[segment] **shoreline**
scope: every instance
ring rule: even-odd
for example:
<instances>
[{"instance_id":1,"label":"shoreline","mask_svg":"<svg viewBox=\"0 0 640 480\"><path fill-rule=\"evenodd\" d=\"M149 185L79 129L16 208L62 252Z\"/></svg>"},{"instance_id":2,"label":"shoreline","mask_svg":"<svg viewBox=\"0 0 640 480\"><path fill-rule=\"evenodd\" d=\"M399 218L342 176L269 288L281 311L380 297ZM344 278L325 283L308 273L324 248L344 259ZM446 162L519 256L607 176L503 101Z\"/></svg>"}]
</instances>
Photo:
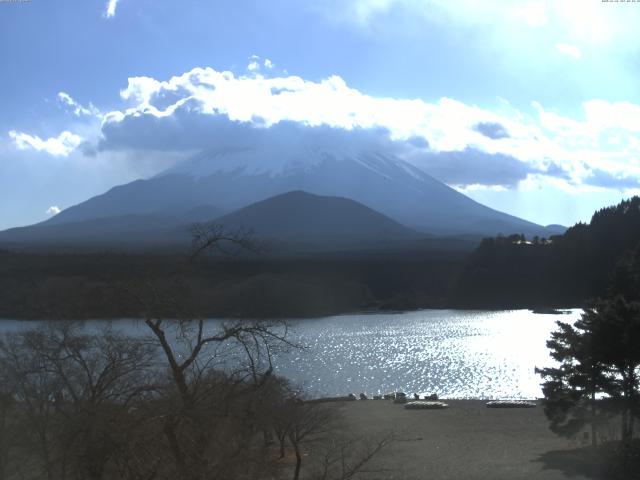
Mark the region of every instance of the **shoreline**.
<instances>
[{"instance_id":1,"label":"shoreline","mask_svg":"<svg viewBox=\"0 0 640 480\"><path fill-rule=\"evenodd\" d=\"M545 398L541 397L534 398L530 397L510 397L506 396L474 397L460 397L438 396L435 398L427 398L427 394L420 393L420 399L414 399L412 394L406 394L407 402L418 401L458 402L465 401L485 403L495 401L521 401L536 402L538 407L542 407L539 403ZM348 395L323 396L310 398L306 401L330 403L358 403L363 402L386 403L393 403L393 399L376 399L369 397L365 400L358 398L359 394L352 394L355 398L349 400ZM395 404L401 406L403 404ZM392 395L390 393L385 395Z\"/></svg>"},{"instance_id":2,"label":"shoreline","mask_svg":"<svg viewBox=\"0 0 640 480\"><path fill-rule=\"evenodd\" d=\"M430 307L399 309L372 309L344 311L323 315L274 316L253 317L249 316L225 316L207 315L204 320L261 321L267 321L271 320L282 321L315 320L326 318L348 316L389 315L398 315L426 311L445 311L449 310L458 311L498 312L520 310L527 310L537 315L551 315L560 316L570 313L571 310L582 309L582 306L555 306L551 307L513 306L495 307L439 306L437 307ZM91 316L85 316L81 318L60 318L56 319L32 316L22 317L13 314L12 318L0 317L0 323L4 321L36 322L43 321L119 321L142 320L142 317L124 316L109 317ZM166 318L166 320L179 320L176 318Z\"/></svg>"},{"instance_id":3,"label":"shoreline","mask_svg":"<svg viewBox=\"0 0 640 480\"><path fill-rule=\"evenodd\" d=\"M437 410L411 410L390 401L368 401L344 402L338 407L350 427L373 439L393 430L396 440L371 463L371 471L387 472L370 478L401 478L407 480L429 479L434 480L457 479L527 480L583 480L599 478L593 470L587 475L575 469L575 455L586 448L582 435L573 440L557 436L548 429L548 421L540 404L535 408L488 408L482 400L444 400L450 407Z\"/></svg>"}]
</instances>

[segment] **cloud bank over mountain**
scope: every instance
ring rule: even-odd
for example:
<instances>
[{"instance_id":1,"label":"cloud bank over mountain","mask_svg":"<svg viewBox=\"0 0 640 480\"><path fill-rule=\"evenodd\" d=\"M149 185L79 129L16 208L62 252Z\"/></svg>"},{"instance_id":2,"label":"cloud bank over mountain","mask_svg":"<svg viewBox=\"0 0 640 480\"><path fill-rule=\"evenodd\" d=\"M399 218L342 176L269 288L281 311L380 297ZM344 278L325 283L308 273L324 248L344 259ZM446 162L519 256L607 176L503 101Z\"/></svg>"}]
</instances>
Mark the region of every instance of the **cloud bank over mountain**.
<instances>
[{"instance_id":1,"label":"cloud bank over mountain","mask_svg":"<svg viewBox=\"0 0 640 480\"><path fill-rule=\"evenodd\" d=\"M3 9L6 28L0 29L3 54L12 71L1 78L0 99L4 114L0 120L0 228L39 221L51 204L65 208L134 178L152 176L203 149L262 129L260 142L280 142L278 125L292 123L300 127L293 132L306 138L303 129L327 128L332 135L371 130L380 145L491 207L546 224L588 220L592 211L640 192L639 121L640 100L637 26L640 21L640 8L632 2L602 2L598 0L458 0L319 0L311 2L292 0L238 2L233 0L167 2L104 0L97 2L12 2ZM452 171L455 164L466 171Z\"/></svg>"},{"instance_id":2,"label":"cloud bank over mountain","mask_svg":"<svg viewBox=\"0 0 640 480\"><path fill-rule=\"evenodd\" d=\"M31 150L72 159L117 156L135 159L171 158L178 161L204 150L269 146L269 152L294 150L303 145L388 153L406 160L442 181L463 191L483 189L516 189L522 184L533 185L551 181L556 187L570 190L609 189L632 191L639 187L640 166L628 157L637 153L640 106L626 102L589 101L583 104L583 118L573 119L547 110L538 103L532 103L533 115L522 113L504 102L497 109L487 109L446 98L434 102L371 96L351 87L340 77L332 76L319 81L306 80L297 76L265 76L257 69L248 69L244 76L207 67L194 69L164 81L148 77L131 77L120 95L123 106L105 112L91 104L84 106L62 91L58 95L60 106L82 126L81 135L68 130L45 140L31 133L11 131L9 135L15 148L24 151ZM273 65L252 55L250 64Z\"/></svg>"},{"instance_id":3,"label":"cloud bank over mountain","mask_svg":"<svg viewBox=\"0 0 640 480\"><path fill-rule=\"evenodd\" d=\"M533 105L537 116L528 116L504 103L496 112L446 98L433 103L417 99L412 100L374 97L350 87L337 75L315 82L294 76L266 77L259 74L242 76L209 68L196 68L185 74L161 81L148 77L129 78L127 87L119 93L129 107L105 113L96 146L99 151L132 149L170 151L193 151L214 147L238 147L264 142L280 143L308 141L323 142L392 152L449 184L463 188L472 185L516 187L520 181L548 176L575 188L590 186L611 187L615 182L603 182L597 170L607 170L613 179L625 180L618 185L628 188L631 183L627 180L640 174L638 166L630 168L624 157L638 142L634 119L640 117L640 106L627 103L612 103L596 100L584 103L584 119L576 120L547 111L537 103Z\"/></svg>"}]
</instances>

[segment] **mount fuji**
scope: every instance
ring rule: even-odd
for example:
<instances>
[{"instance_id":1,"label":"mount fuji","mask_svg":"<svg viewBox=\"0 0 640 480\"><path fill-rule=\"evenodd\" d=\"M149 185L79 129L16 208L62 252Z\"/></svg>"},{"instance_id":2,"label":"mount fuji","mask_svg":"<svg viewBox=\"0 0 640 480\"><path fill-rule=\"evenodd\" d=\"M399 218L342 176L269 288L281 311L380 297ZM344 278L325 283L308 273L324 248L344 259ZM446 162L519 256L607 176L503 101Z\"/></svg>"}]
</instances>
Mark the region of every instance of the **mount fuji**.
<instances>
[{"instance_id":1,"label":"mount fuji","mask_svg":"<svg viewBox=\"0 0 640 480\"><path fill-rule=\"evenodd\" d=\"M113 188L103 194L66 209L45 222L31 226L0 232L0 242L22 243L35 239L40 243L50 240L62 243L89 237L91 232L103 232L99 235L103 240L137 238L144 243L145 236L155 235L197 221L222 220L231 213L257 202L290 192L301 191L317 196L314 201L322 203L332 196L349 199L381 214L380 218L400 224L413 232L442 236L474 235L483 236L518 233L545 236L563 232L561 227L545 227L489 208L471 199L432 177L422 170L390 154L372 151L303 146L294 149L267 145L247 148L213 150L202 153L149 179L139 180ZM325 222L325 218L319 217L312 220L317 223ZM362 210L352 209L352 214L357 215Z\"/></svg>"}]
</instances>

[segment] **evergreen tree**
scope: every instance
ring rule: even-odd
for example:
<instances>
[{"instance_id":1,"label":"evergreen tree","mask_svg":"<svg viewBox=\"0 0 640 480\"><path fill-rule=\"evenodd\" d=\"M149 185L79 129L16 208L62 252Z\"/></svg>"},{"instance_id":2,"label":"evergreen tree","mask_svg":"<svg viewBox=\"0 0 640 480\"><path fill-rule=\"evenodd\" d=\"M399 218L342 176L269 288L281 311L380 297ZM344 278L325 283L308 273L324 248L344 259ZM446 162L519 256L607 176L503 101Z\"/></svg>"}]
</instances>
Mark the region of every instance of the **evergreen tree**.
<instances>
[{"instance_id":1,"label":"evergreen tree","mask_svg":"<svg viewBox=\"0 0 640 480\"><path fill-rule=\"evenodd\" d=\"M588 424L591 426L592 445L596 444L596 426L602 418L620 413L622 441L626 444L632 440L634 432L634 420L640 413L640 302L630 301L619 295L613 298L602 300L588 308L574 325L558 322L559 329L552 333L552 337L547 343L553 358L561 364L557 367L537 370L545 380L543 387L545 412L551 423L551 429L560 435L573 436Z\"/></svg>"},{"instance_id":2,"label":"evergreen tree","mask_svg":"<svg viewBox=\"0 0 640 480\"><path fill-rule=\"evenodd\" d=\"M585 314L592 326L592 336L597 343L598 355L601 362L606 365L608 377L604 387L610 409L620 414L622 423L621 430L623 443L627 443L633 438L635 417L639 414L640 388L640 303L635 301L627 301L623 296L618 296L613 299L601 302L597 310L588 310Z\"/></svg>"},{"instance_id":3,"label":"evergreen tree","mask_svg":"<svg viewBox=\"0 0 640 480\"><path fill-rule=\"evenodd\" d=\"M597 340L593 334L591 317L586 313L573 325L558 321L558 330L554 332L547 344L552 356L560 365L554 368L535 369L546 380L543 385L545 415L550 419L550 429L558 434L569 437L573 436L589 424L591 428L591 437L592 445L596 446L596 427L603 414L598 405L597 396L606 390L607 376L607 366L602 363L597 352Z\"/></svg>"}]
</instances>

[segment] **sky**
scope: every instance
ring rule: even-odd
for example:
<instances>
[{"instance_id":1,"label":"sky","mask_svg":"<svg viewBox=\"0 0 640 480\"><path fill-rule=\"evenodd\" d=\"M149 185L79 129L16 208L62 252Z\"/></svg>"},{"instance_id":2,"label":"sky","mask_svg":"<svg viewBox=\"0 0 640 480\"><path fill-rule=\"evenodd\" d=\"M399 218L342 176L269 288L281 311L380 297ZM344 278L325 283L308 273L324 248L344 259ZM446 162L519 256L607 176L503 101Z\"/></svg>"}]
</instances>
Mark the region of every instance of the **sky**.
<instances>
[{"instance_id":1,"label":"sky","mask_svg":"<svg viewBox=\"0 0 640 480\"><path fill-rule=\"evenodd\" d=\"M25 0L0 3L0 229L35 223L116 185L151 176L226 139L225 133L236 126L264 129L293 121L302 127L328 127L342 138L381 137L375 148L385 148L469 196L493 208L545 225L588 221L594 211L640 192L640 37L635 33L640 21L640 2L620 3L597 0L312 0L180 0Z\"/></svg>"}]
</instances>

